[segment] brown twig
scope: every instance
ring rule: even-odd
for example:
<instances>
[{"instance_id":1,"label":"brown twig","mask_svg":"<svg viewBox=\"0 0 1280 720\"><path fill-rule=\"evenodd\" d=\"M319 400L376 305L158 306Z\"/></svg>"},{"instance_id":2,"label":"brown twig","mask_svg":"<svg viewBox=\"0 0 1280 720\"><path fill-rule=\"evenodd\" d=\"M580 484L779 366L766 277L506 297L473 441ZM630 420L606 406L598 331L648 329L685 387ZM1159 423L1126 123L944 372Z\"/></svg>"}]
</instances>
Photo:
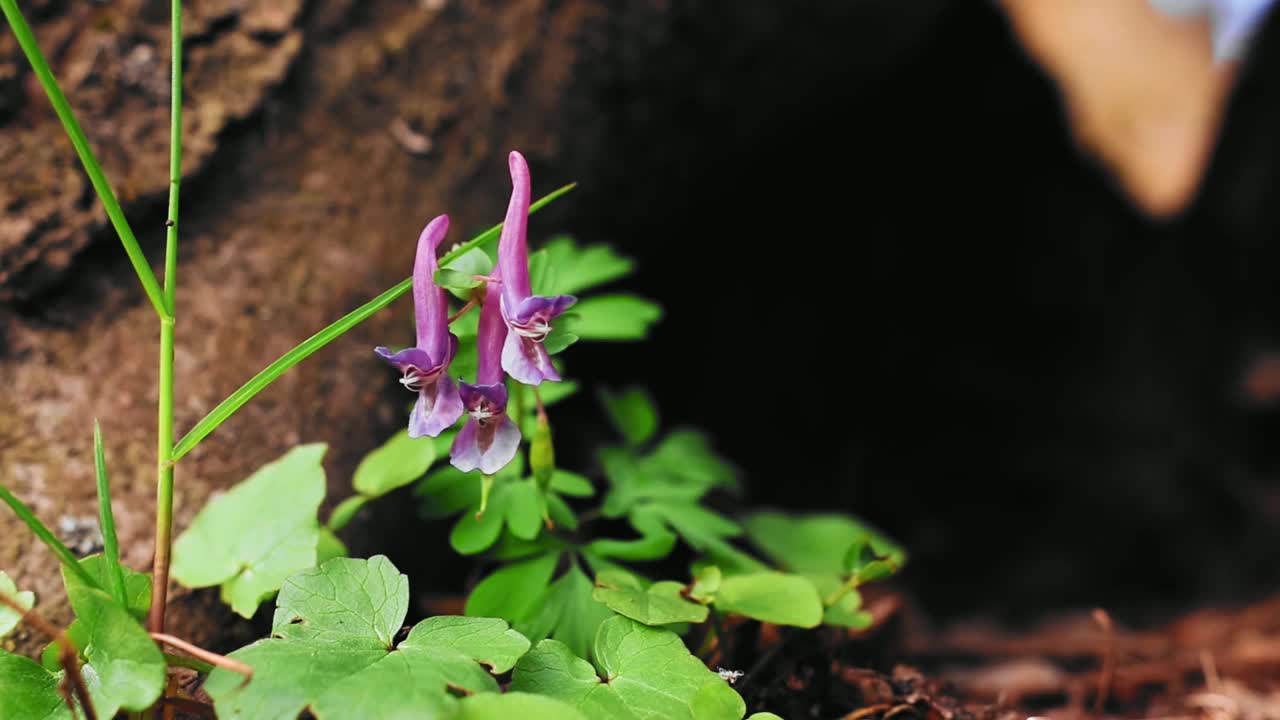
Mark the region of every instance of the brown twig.
<instances>
[{"instance_id":1,"label":"brown twig","mask_svg":"<svg viewBox=\"0 0 1280 720\"><path fill-rule=\"evenodd\" d=\"M177 677L173 673L169 673L167 680L166 689L161 696L161 701L171 698L176 696L178 689ZM161 715L163 720L176 720L177 712L177 708L172 704L164 704L162 701Z\"/></svg>"},{"instance_id":2,"label":"brown twig","mask_svg":"<svg viewBox=\"0 0 1280 720\"><path fill-rule=\"evenodd\" d=\"M1100 676L1094 708L1094 715L1101 717L1114 680L1116 661L1116 643L1113 623L1108 613L1100 608L1093 611L1093 618L1103 630L1105 638Z\"/></svg>"},{"instance_id":3,"label":"brown twig","mask_svg":"<svg viewBox=\"0 0 1280 720\"><path fill-rule=\"evenodd\" d=\"M477 305L476 300L470 300L460 309L448 319L449 325L453 323Z\"/></svg>"},{"instance_id":4,"label":"brown twig","mask_svg":"<svg viewBox=\"0 0 1280 720\"><path fill-rule=\"evenodd\" d=\"M63 631L31 609L24 608L16 599L4 592L0 592L0 603L19 613L22 620L50 638L58 645L59 651L58 658L66 672L65 683L70 685L71 693L67 692L65 687L61 687L63 697L74 719L77 715L75 704L78 700L87 720L97 720L96 713L79 670L78 653Z\"/></svg>"},{"instance_id":5,"label":"brown twig","mask_svg":"<svg viewBox=\"0 0 1280 720\"><path fill-rule=\"evenodd\" d=\"M151 637L158 642L181 650L213 666L218 667L243 675L246 683L252 678L253 668L237 660L205 650L174 636L162 633L151 633Z\"/></svg>"}]
</instances>

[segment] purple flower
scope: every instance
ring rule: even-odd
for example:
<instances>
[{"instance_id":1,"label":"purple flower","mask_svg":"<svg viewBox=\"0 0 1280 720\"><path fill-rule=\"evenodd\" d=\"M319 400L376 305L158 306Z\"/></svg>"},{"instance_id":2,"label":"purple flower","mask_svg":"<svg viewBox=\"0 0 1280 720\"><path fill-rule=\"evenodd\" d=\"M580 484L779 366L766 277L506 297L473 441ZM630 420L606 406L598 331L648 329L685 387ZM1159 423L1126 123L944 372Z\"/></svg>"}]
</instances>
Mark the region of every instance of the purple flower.
<instances>
[{"instance_id":1,"label":"purple flower","mask_svg":"<svg viewBox=\"0 0 1280 720\"><path fill-rule=\"evenodd\" d=\"M552 329L551 321L577 301L575 297L567 295L548 297L532 295L528 268L527 225L531 193L530 173L526 162L520 152L512 151L508 157L513 189L500 240L498 263L502 279L501 292L502 315L509 329L502 350L501 361L502 369L518 382L537 386L544 380L559 381L560 377L542 343Z\"/></svg>"},{"instance_id":2,"label":"purple flower","mask_svg":"<svg viewBox=\"0 0 1280 720\"><path fill-rule=\"evenodd\" d=\"M461 381L461 399L469 418L451 446L451 464L465 473L478 468L485 476L494 474L513 459L519 447L521 436L518 427L506 414L508 396L500 361L502 344L508 332L502 316L496 288L490 286L479 319L477 340L478 362L476 385Z\"/></svg>"},{"instance_id":3,"label":"purple flower","mask_svg":"<svg viewBox=\"0 0 1280 720\"><path fill-rule=\"evenodd\" d=\"M433 283L437 266L436 251L448 231L449 222L447 215L439 215L422 230L418 243L413 275L413 288L417 341L416 346L393 353L386 347L376 347L375 351L404 374L400 381L409 390L418 393L419 397L410 415L408 430L410 437L437 436L456 422L463 412L463 403L456 386L446 371L457 350L458 340L448 330L448 308L445 291Z\"/></svg>"}]
</instances>

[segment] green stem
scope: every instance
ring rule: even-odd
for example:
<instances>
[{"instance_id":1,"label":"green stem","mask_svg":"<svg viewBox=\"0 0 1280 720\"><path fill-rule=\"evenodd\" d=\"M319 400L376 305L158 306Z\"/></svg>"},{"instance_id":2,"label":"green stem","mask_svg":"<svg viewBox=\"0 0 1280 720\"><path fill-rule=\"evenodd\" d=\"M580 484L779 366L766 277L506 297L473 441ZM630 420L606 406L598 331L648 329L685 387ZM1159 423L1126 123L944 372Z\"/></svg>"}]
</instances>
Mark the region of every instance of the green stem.
<instances>
[{"instance_id":1,"label":"green stem","mask_svg":"<svg viewBox=\"0 0 1280 720\"><path fill-rule=\"evenodd\" d=\"M54 554L69 569L90 587L105 591L101 584L86 571L75 556L34 514L25 504L10 492L7 488L0 486L0 499L10 506L13 511L29 528Z\"/></svg>"},{"instance_id":2,"label":"green stem","mask_svg":"<svg viewBox=\"0 0 1280 720\"><path fill-rule=\"evenodd\" d=\"M36 41L34 36L14 0L0 0L0 9L6 17L17 40L45 91L84 167L90 181L104 206L110 220L150 301L161 318L168 316L161 289L88 142Z\"/></svg>"},{"instance_id":3,"label":"green stem","mask_svg":"<svg viewBox=\"0 0 1280 720\"><path fill-rule=\"evenodd\" d=\"M855 589L858 585L856 572L844 583L832 593L822 600L824 607L831 607L841 600L847 594Z\"/></svg>"},{"instance_id":4,"label":"green stem","mask_svg":"<svg viewBox=\"0 0 1280 720\"><path fill-rule=\"evenodd\" d=\"M481 480L481 492L480 505L475 515L476 519L480 519L486 510L490 494L494 481L494 476L490 475L482 475Z\"/></svg>"},{"instance_id":5,"label":"green stem","mask_svg":"<svg viewBox=\"0 0 1280 720\"><path fill-rule=\"evenodd\" d=\"M176 314L176 278L179 201L181 169L182 38L181 31L181 0L171 0L172 57L170 174L164 281L164 300L167 313L161 320L159 375L156 526L152 586L152 600L148 621L149 631L163 634L164 629L172 538L174 464L172 460L174 440L174 320Z\"/></svg>"}]
</instances>

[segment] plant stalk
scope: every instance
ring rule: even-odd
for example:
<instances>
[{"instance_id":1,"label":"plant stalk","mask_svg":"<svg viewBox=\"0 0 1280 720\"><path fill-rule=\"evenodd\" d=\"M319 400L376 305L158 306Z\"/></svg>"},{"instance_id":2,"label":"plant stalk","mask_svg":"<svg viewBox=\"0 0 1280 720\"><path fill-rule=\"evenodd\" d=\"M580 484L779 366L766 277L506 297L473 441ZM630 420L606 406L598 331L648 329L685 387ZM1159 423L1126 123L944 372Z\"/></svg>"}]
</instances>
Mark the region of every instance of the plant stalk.
<instances>
[{"instance_id":1,"label":"plant stalk","mask_svg":"<svg viewBox=\"0 0 1280 720\"><path fill-rule=\"evenodd\" d=\"M157 462L158 466L155 548L152 583L152 600L147 627L154 633L164 633L172 536L174 465L173 457L174 435L174 343L176 304L176 279L179 199L182 151L181 144L182 65L181 0L171 0L172 53L170 177L164 277L164 302L167 313L161 319L160 341Z\"/></svg>"}]
</instances>

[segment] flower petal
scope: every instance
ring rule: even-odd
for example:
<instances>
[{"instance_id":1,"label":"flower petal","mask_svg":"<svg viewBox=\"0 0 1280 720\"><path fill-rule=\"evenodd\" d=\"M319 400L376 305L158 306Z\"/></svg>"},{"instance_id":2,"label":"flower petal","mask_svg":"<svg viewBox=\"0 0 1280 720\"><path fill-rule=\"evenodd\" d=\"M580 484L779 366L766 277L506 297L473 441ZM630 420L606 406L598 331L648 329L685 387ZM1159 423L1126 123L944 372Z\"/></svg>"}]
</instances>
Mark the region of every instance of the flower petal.
<instances>
[{"instance_id":1,"label":"flower petal","mask_svg":"<svg viewBox=\"0 0 1280 720\"><path fill-rule=\"evenodd\" d=\"M513 331L509 331L503 347L502 356L502 367L512 378L521 383L534 386L540 385L544 380L560 381L561 377L553 364L550 356L542 343L521 336Z\"/></svg>"},{"instance_id":2,"label":"flower petal","mask_svg":"<svg viewBox=\"0 0 1280 720\"><path fill-rule=\"evenodd\" d=\"M549 321L561 315L576 302L576 297L569 295L561 295L557 296L530 296L519 304L513 314L509 308L505 308L508 312L507 321L522 325L531 321L536 315L540 315L545 321Z\"/></svg>"},{"instance_id":3,"label":"flower petal","mask_svg":"<svg viewBox=\"0 0 1280 720\"><path fill-rule=\"evenodd\" d=\"M430 221L421 233L418 242L413 273L413 291L415 311L417 346L425 350L434 358L444 361L449 350L448 303L445 290L434 283L434 275L437 269L437 250L447 233L450 224L447 215L440 215Z\"/></svg>"},{"instance_id":4,"label":"flower petal","mask_svg":"<svg viewBox=\"0 0 1280 720\"><path fill-rule=\"evenodd\" d=\"M402 371L410 367L418 369L422 374L428 374L441 368L429 353L424 350L414 347L408 348L394 353L384 346L375 347L376 353L398 369Z\"/></svg>"},{"instance_id":5,"label":"flower petal","mask_svg":"<svg viewBox=\"0 0 1280 720\"><path fill-rule=\"evenodd\" d=\"M531 294L528 264L527 225L531 195L531 181L527 161L518 151L512 151L509 155L509 167L513 187L499 242L499 266L503 280L502 293L506 302L513 307L517 305Z\"/></svg>"},{"instance_id":6,"label":"flower petal","mask_svg":"<svg viewBox=\"0 0 1280 720\"><path fill-rule=\"evenodd\" d=\"M520 433L514 422L504 415L482 429L475 419L469 419L455 439L451 447L451 464L460 471L467 472L478 469L484 474L493 475L503 468L514 458L520 443Z\"/></svg>"},{"instance_id":7,"label":"flower petal","mask_svg":"<svg viewBox=\"0 0 1280 720\"><path fill-rule=\"evenodd\" d=\"M478 327L477 344L478 359L476 376L478 384L487 385L502 382L502 366L501 361L502 345L508 329L502 314L498 290L490 286L486 293L486 298L481 310Z\"/></svg>"},{"instance_id":8,"label":"flower petal","mask_svg":"<svg viewBox=\"0 0 1280 720\"><path fill-rule=\"evenodd\" d=\"M410 416L408 432L410 437L437 437L440 433L454 425L463 412L463 404L457 387L452 378L442 374L433 385L422 390Z\"/></svg>"},{"instance_id":9,"label":"flower petal","mask_svg":"<svg viewBox=\"0 0 1280 720\"><path fill-rule=\"evenodd\" d=\"M478 422L472 418L467 421L452 443L450 451L450 461L454 467L463 472L470 472L480 467L481 459L481 453L477 443L478 429Z\"/></svg>"},{"instance_id":10,"label":"flower petal","mask_svg":"<svg viewBox=\"0 0 1280 720\"><path fill-rule=\"evenodd\" d=\"M486 400L494 406L497 411L505 411L508 401L508 393L504 384L500 383L482 385L469 383L461 380L460 401L466 409L475 409L482 400Z\"/></svg>"},{"instance_id":11,"label":"flower petal","mask_svg":"<svg viewBox=\"0 0 1280 720\"><path fill-rule=\"evenodd\" d=\"M491 425L488 429L492 434L488 449L482 449L480 464L481 472L488 475L493 475L507 465L515 456L518 450L521 438L521 434L515 423L508 417L504 415L500 423L495 427Z\"/></svg>"}]
</instances>

